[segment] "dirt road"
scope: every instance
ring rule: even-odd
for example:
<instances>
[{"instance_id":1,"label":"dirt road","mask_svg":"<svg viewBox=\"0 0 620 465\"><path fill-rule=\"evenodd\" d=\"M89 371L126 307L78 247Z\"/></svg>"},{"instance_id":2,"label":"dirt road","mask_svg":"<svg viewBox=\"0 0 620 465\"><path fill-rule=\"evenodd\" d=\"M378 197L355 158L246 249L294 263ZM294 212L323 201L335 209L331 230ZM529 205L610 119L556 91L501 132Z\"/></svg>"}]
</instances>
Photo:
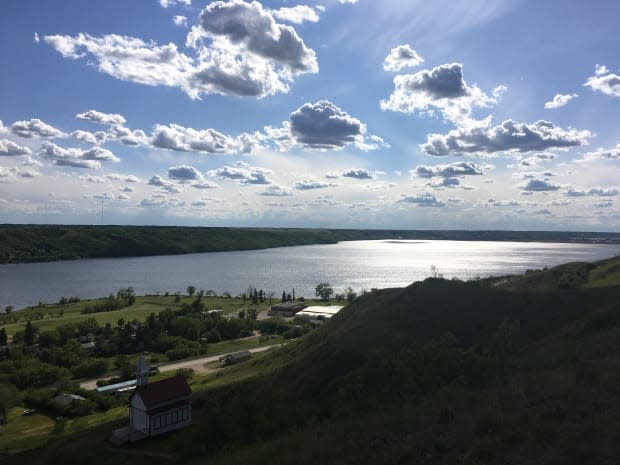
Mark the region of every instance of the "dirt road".
<instances>
[{"instance_id":1,"label":"dirt road","mask_svg":"<svg viewBox=\"0 0 620 465\"><path fill-rule=\"evenodd\" d=\"M198 374L205 374L217 371L220 368L213 368L205 366L209 363L218 361L221 356L226 354L222 353L221 354L209 356L191 360L176 362L159 366L160 371L164 372L176 370L180 368L190 368ZM80 387L84 389L94 390L97 386L96 384L97 378L92 380L87 380L80 383ZM256 353L263 352L280 345L281 344L273 345L248 349L252 353Z\"/></svg>"}]
</instances>

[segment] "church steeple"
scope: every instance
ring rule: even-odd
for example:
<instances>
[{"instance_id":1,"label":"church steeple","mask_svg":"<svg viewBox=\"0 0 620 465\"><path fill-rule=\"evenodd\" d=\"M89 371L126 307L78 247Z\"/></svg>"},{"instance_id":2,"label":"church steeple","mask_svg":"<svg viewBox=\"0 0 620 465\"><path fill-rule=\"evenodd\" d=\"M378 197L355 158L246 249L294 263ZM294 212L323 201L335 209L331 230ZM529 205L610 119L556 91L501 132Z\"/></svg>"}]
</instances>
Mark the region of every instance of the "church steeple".
<instances>
[{"instance_id":1,"label":"church steeple","mask_svg":"<svg viewBox=\"0 0 620 465\"><path fill-rule=\"evenodd\" d=\"M138 388L146 386L148 383L148 379L149 369L146 361L143 354L141 354L136 370L136 384Z\"/></svg>"}]
</instances>

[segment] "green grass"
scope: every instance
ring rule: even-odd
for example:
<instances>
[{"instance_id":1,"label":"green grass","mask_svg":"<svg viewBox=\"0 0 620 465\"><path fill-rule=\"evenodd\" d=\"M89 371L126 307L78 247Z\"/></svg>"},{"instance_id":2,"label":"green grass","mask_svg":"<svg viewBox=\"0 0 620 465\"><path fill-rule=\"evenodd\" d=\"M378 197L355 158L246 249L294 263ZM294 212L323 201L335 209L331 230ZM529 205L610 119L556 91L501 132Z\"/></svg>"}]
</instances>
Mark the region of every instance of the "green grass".
<instances>
[{"instance_id":1,"label":"green grass","mask_svg":"<svg viewBox=\"0 0 620 465\"><path fill-rule=\"evenodd\" d=\"M39 414L27 415L23 415L24 407L14 407L9 412L7 425L0 425L0 451L5 451L9 453L13 453L37 447L44 445L53 429L54 421L44 415Z\"/></svg>"}]
</instances>

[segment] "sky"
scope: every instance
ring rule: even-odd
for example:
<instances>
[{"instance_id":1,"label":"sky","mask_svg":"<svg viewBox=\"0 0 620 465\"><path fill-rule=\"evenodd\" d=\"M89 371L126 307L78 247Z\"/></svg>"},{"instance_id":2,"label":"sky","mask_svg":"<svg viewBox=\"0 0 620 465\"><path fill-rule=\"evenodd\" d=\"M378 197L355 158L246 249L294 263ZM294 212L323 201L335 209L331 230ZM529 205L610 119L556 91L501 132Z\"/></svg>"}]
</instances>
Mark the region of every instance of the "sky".
<instances>
[{"instance_id":1,"label":"sky","mask_svg":"<svg viewBox=\"0 0 620 465\"><path fill-rule=\"evenodd\" d=\"M104 2L77 0L3 0L0 11L0 223L91 224L436 229L488 229L620 231L620 37L617 33L620 2L563 0L329 0L298 3L290 1L108 0Z\"/></svg>"}]
</instances>

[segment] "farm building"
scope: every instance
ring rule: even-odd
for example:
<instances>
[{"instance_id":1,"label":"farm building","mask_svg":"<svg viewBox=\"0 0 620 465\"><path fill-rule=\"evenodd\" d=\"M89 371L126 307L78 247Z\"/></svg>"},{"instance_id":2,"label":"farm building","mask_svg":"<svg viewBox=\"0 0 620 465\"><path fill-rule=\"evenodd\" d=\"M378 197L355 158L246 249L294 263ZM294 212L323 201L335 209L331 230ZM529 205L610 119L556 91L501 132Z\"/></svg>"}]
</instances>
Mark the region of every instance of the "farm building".
<instances>
[{"instance_id":1,"label":"farm building","mask_svg":"<svg viewBox=\"0 0 620 465\"><path fill-rule=\"evenodd\" d=\"M192 392L184 376L179 375L152 383L148 383L148 367L143 357L141 357L137 372L136 388L130 397L129 413L130 417L130 439L139 436L153 436L189 426L192 421L191 396Z\"/></svg>"},{"instance_id":2,"label":"farm building","mask_svg":"<svg viewBox=\"0 0 620 465\"><path fill-rule=\"evenodd\" d=\"M311 306L306 308L298 313L296 314L302 316L307 316L313 319L328 319L332 317L340 311L344 307L336 305L331 305L329 306Z\"/></svg>"},{"instance_id":3,"label":"farm building","mask_svg":"<svg viewBox=\"0 0 620 465\"><path fill-rule=\"evenodd\" d=\"M65 407L71 405L74 401L77 402L87 400L83 397L75 394L67 393L61 393L52 398L52 402L60 406Z\"/></svg>"},{"instance_id":4,"label":"farm building","mask_svg":"<svg viewBox=\"0 0 620 465\"><path fill-rule=\"evenodd\" d=\"M303 302L299 302L291 301L289 302L284 302L277 304L272 305L268 313L269 316L292 317L300 311L308 306Z\"/></svg>"}]
</instances>

